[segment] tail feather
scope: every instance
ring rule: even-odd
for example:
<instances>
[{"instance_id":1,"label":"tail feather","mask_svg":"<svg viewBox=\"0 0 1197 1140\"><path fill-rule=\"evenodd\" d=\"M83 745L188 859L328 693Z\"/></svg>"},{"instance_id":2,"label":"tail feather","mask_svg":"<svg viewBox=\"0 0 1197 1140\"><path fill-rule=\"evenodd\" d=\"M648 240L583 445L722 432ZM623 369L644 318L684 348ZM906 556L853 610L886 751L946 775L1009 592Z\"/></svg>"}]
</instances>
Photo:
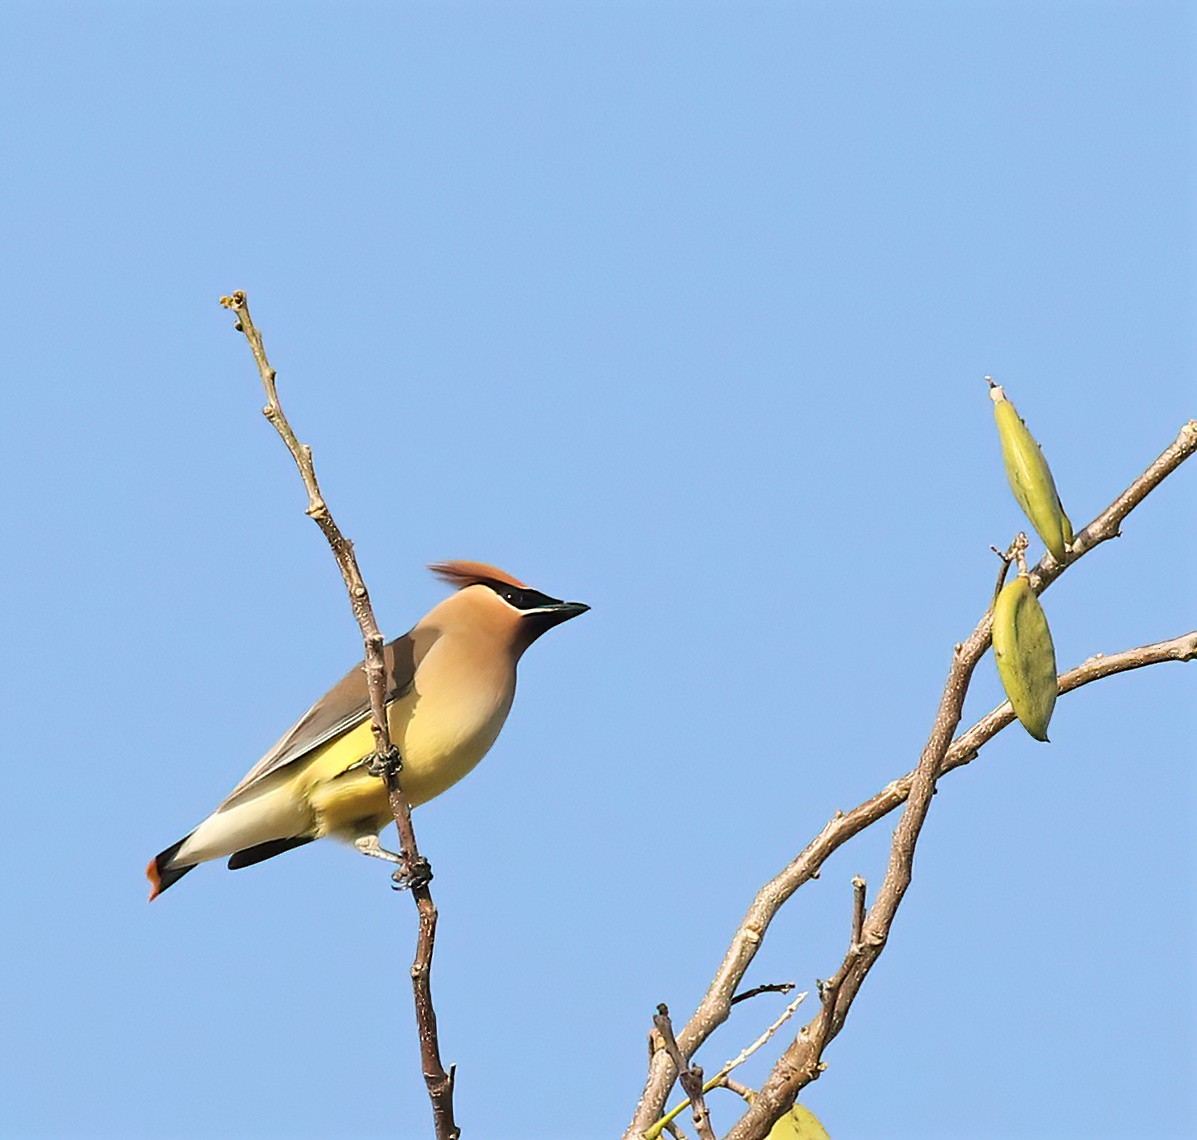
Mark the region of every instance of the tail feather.
<instances>
[{"instance_id":1,"label":"tail feather","mask_svg":"<svg viewBox=\"0 0 1197 1140\"><path fill-rule=\"evenodd\" d=\"M228 860L228 869L240 869L274 857L294 848L314 841L315 836L305 836L303 837L284 838L264 842L236 852Z\"/></svg>"},{"instance_id":2,"label":"tail feather","mask_svg":"<svg viewBox=\"0 0 1197 1140\"><path fill-rule=\"evenodd\" d=\"M146 875L151 884L150 902L198 864L172 865L172 860L190 836L190 834L163 851L150 861L146 868Z\"/></svg>"}]
</instances>

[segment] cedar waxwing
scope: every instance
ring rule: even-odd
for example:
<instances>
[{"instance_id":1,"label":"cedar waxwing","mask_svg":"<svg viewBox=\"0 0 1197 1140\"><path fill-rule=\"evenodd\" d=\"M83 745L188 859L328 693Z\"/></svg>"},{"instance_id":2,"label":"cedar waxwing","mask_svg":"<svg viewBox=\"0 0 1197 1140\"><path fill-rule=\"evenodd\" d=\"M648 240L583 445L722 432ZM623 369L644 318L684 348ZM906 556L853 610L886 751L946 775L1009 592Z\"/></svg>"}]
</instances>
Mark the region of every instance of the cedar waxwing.
<instances>
[{"instance_id":1,"label":"cedar waxwing","mask_svg":"<svg viewBox=\"0 0 1197 1140\"><path fill-rule=\"evenodd\" d=\"M384 647L388 728L402 759L400 782L413 807L431 800L470 772L490 749L507 717L514 696L517 661L530 644L549 629L590 609L585 604L552 599L489 564L454 560L433 565L430 570L459 589L419 621L409 633ZM364 853L398 861L398 857L380 848L378 834L393 818L383 780L366 769L374 748L366 679L360 664L322 697L246 775L210 817L147 864L151 900L201 862L227 857L230 869L246 867L327 835L347 840Z\"/></svg>"}]
</instances>

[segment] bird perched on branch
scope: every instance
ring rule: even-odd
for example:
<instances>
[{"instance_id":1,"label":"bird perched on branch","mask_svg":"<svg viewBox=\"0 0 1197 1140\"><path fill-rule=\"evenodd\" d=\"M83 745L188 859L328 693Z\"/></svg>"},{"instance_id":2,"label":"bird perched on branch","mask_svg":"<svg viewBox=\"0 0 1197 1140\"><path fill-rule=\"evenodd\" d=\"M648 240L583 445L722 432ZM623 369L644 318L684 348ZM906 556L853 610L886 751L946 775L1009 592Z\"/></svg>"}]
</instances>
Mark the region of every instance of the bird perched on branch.
<instances>
[{"instance_id":1,"label":"bird perched on branch","mask_svg":"<svg viewBox=\"0 0 1197 1140\"><path fill-rule=\"evenodd\" d=\"M432 799L469 773L491 748L510 710L515 690L517 661L532 642L551 628L589 610L587 605L551 598L497 568L479 562L453 561L431 565L432 572L457 587L457 592L431 610L409 633L384 646L388 728L402 760L400 783L413 808ZM251 770L206 820L147 864L152 900L201 862L227 857L230 869L249 866L319 838L333 836L352 842L362 853L398 861L398 857L382 849L377 835L393 818L384 781L368 769L374 750L367 683L359 665L323 696Z\"/></svg>"}]
</instances>

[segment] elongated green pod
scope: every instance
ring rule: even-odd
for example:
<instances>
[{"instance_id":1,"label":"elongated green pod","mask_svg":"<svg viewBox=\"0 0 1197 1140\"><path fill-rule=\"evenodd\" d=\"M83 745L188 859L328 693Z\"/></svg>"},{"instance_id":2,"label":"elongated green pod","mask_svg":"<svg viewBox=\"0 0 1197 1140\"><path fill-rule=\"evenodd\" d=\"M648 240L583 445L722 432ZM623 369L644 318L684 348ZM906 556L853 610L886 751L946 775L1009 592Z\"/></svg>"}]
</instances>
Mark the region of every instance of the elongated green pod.
<instances>
[{"instance_id":1,"label":"elongated green pod","mask_svg":"<svg viewBox=\"0 0 1197 1140\"><path fill-rule=\"evenodd\" d=\"M993 385L990 391L1007 477L1015 498L1033 527L1057 561L1062 562L1068 545L1073 539L1072 526L1063 508L1050 470L1041 449L1000 386Z\"/></svg>"},{"instance_id":2,"label":"elongated green pod","mask_svg":"<svg viewBox=\"0 0 1197 1140\"><path fill-rule=\"evenodd\" d=\"M1005 692L1017 717L1031 736L1040 741L1048 742L1047 730L1058 694L1058 682L1054 647L1045 613L1026 575L1021 575L1004 586L995 602L992 625L992 641L997 669Z\"/></svg>"}]
</instances>

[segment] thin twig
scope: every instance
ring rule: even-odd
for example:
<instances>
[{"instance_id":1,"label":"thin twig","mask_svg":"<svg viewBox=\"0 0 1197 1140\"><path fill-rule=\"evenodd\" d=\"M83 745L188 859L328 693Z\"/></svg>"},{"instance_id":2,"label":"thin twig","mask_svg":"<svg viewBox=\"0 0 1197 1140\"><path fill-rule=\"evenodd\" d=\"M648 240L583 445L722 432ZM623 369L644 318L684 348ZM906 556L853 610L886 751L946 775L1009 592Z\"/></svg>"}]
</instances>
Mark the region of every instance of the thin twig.
<instances>
[{"instance_id":1,"label":"thin twig","mask_svg":"<svg viewBox=\"0 0 1197 1140\"><path fill-rule=\"evenodd\" d=\"M714 1081L721 1081L733 1070L745 1062L754 1053L767 1043L783 1024L789 1019L808 996L808 992L803 992L789 1004L778 1018L753 1042L739 1053L736 1057L724 1064L715 1077Z\"/></svg>"},{"instance_id":2,"label":"thin twig","mask_svg":"<svg viewBox=\"0 0 1197 1140\"><path fill-rule=\"evenodd\" d=\"M1024 533L1020 532L1007 550L1002 552L998 547L990 545L990 549L1001 559L1001 565L994 590L991 606L996 603L996 600L1002 589L1008 574L1009 569L1019 544L1021 541L1024 551L1028 541Z\"/></svg>"},{"instance_id":3,"label":"thin twig","mask_svg":"<svg viewBox=\"0 0 1197 1140\"><path fill-rule=\"evenodd\" d=\"M793 1014L809 994L803 992L789 1004L779 1017L753 1042L739 1053L736 1057L724 1064L717 1074L703 1085L704 1093L722 1085L732 1089L737 1083L728 1079L728 1074L743 1063L754 1053L770 1040L777 1031ZM643 1140L656 1140L662 1129L667 1127L691 1102L689 1097L672 1109L643 1133ZM662 1038L662 1047L666 1047Z\"/></svg>"},{"instance_id":4,"label":"thin twig","mask_svg":"<svg viewBox=\"0 0 1197 1140\"><path fill-rule=\"evenodd\" d=\"M959 643L932 736L918 768L851 812L837 814L799 856L759 890L735 934L723 960L697 1010L678 1035L679 1046L692 1055L728 1015L732 998L777 911L803 883L816 876L824 860L847 840L910 798L917 772L923 771L922 791L928 799L939 773L969 762L983 743L1013 719L1008 704L989 715L990 731L982 730L982 721L948 748L949 734L959 716L965 686L977 661L989 645L990 614L988 610L967 642ZM1047 554L1030 576L1032 588L1040 594L1069 566L1099 544L1119 535L1122 522L1159 484L1197 450L1197 423L1197 419L1184 425L1175 439L1123 493L1076 536L1062 564ZM650 1058L648 1077L624 1140L633 1140L659 1116L677 1074L670 1057L659 1052ZM1075 670L1084 677L1068 685L1071 674L1061 679L1061 693L1113 673L1161 661L1192 659L1179 644L1188 640L1183 638L1119 655L1120 665L1100 672ZM879 920L904 890L899 869L884 897L885 907L877 913ZM845 1013L859 985L839 1008ZM939 761L932 769L930 757L939 751ZM748 1132L728 1134L741 1140ZM884 936L880 926L870 932ZM920 816L910 819L921 827ZM1108 667L1116 658L1103 659ZM972 737L966 749L958 747Z\"/></svg>"},{"instance_id":5,"label":"thin twig","mask_svg":"<svg viewBox=\"0 0 1197 1140\"><path fill-rule=\"evenodd\" d=\"M235 328L245 335L255 359L267 397L263 413L275 428L294 459L308 495L307 513L320 528L331 548L348 590L352 608L365 644L365 669L371 704L372 725L378 753L385 754L392 749L385 713L385 668L383 654L383 638L375 620L369 595L354 554L352 543L344 536L335 522L320 491L314 468L311 448L298 440L283 411L277 393L275 370L269 365L260 332L252 322L244 293L239 291L221 299L221 305L233 311L237 319Z\"/></svg>"},{"instance_id":6,"label":"thin twig","mask_svg":"<svg viewBox=\"0 0 1197 1140\"><path fill-rule=\"evenodd\" d=\"M731 999L731 1006L762 994L771 993L787 994L796 988L796 983L792 982L769 984L758 986L738 994Z\"/></svg>"},{"instance_id":7,"label":"thin twig","mask_svg":"<svg viewBox=\"0 0 1197 1140\"><path fill-rule=\"evenodd\" d=\"M852 878L852 885L854 895L851 946L859 946L862 940L864 923L866 911L866 881L859 875Z\"/></svg>"},{"instance_id":8,"label":"thin twig","mask_svg":"<svg viewBox=\"0 0 1197 1140\"><path fill-rule=\"evenodd\" d=\"M654 1025L661 1035L665 1051L671 1058L676 1067L680 1081L692 1107L692 1119L701 1140L716 1140L711 1124L709 1111L705 1102L703 1084L703 1072L700 1066L687 1063L677 1044L667 1006L663 1003L658 1005L658 1012L653 1018ZM671 1116L664 1124L673 1122Z\"/></svg>"},{"instance_id":9,"label":"thin twig","mask_svg":"<svg viewBox=\"0 0 1197 1140\"><path fill-rule=\"evenodd\" d=\"M455 1140L461 1134L453 1119L453 1070L446 1073L441 1062L435 1010L433 1006L430 979L437 915L427 884L432 874L420 855L411 821L410 805L400 786L398 754L391 741L386 716L386 682L382 635L374 617L371 602L350 541L340 532L318 486L310 447L298 440L284 413L277 394L276 373L268 362L261 334L252 321L244 291L221 298L221 304L236 314L236 329L245 335L257 365L268 401L262 412L273 425L294 459L309 497L306 512L317 523L329 544L343 576L364 643L364 666L371 708L371 724L377 756L400 837L400 844L418 913L419 923L416 952L411 971L423 1072L431 1103L437 1140Z\"/></svg>"},{"instance_id":10,"label":"thin twig","mask_svg":"<svg viewBox=\"0 0 1197 1140\"><path fill-rule=\"evenodd\" d=\"M751 1088L729 1077L724 1077L720 1083L722 1087L724 1087L740 1096L745 1100L750 1102L755 1094Z\"/></svg>"},{"instance_id":11,"label":"thin twig","mask_svg":"<svg viewBox=\"0 0 1197 1140\"><path fill-rule=\"evenodd\" d=\"M1023 575L1027 573L1026 554L1029 544L1029 540L1024 532L1020 532L1016 537L1011 548L1014 560L1017 563L1019 575Z\"/></svg>"}]
</instances>

